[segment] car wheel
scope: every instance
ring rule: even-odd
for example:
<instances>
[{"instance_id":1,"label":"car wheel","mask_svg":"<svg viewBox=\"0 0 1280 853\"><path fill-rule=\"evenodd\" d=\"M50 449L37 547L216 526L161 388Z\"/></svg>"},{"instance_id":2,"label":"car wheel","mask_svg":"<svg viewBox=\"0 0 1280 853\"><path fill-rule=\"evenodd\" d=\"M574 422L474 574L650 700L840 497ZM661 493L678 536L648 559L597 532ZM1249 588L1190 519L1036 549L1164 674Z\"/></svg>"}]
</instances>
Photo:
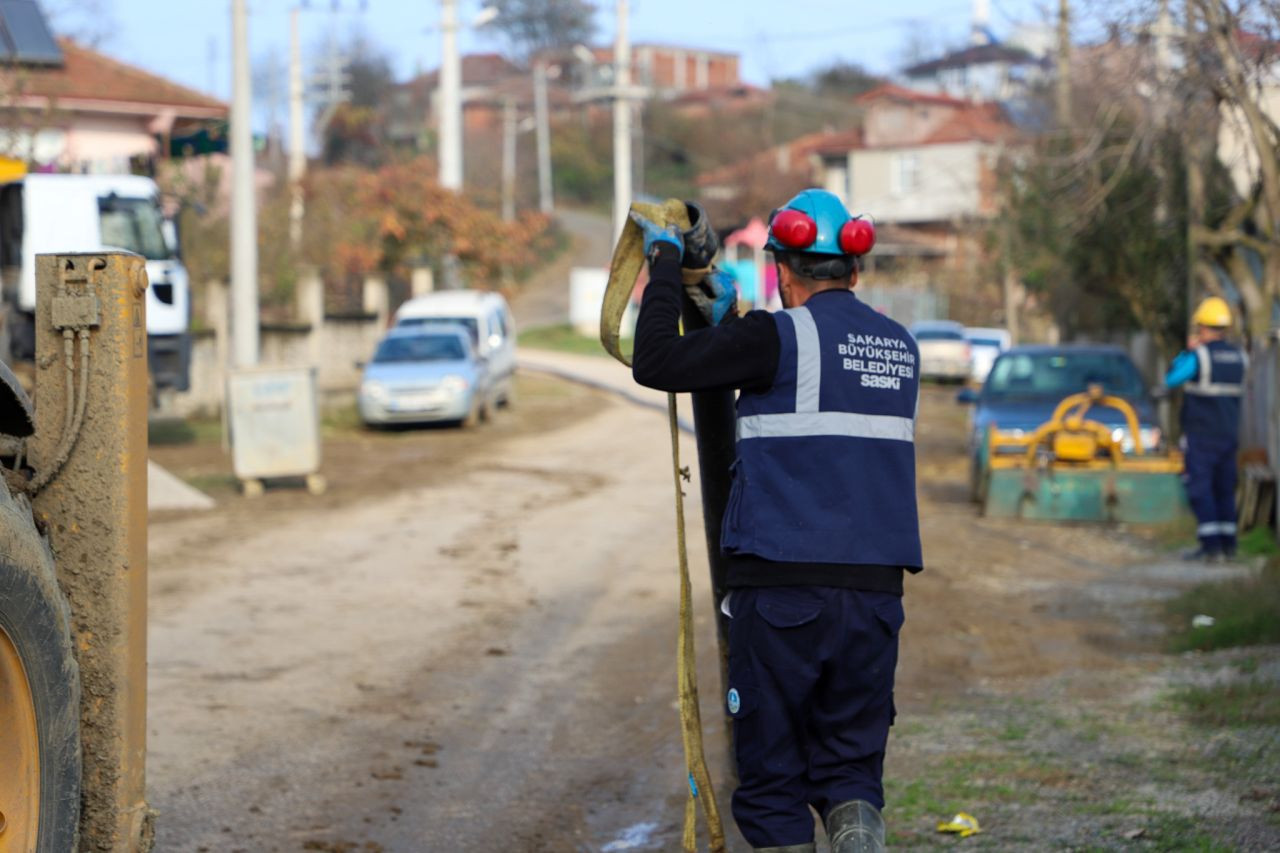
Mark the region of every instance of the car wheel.
<instances>
[{"instance_id":1,"label":"car wheel","mask_svg":"<svg viewBox=\"0 0 1280 853\"><path fill-rule=\"evenodd\" d=\"M981 505L985 500L987 473L987 441L985 435L978 443L971 456L970 473L970 496L972 501Z\"/></svg>"},{"instance_id":2,"label":"car wheel","mask_svg":"<svg viewBox=\"0 0 1280 853\"><path fill-rule=\"evenodd\" d=\"M470 429L474 428L479 424L481 416L482 402L476 400L467 414L460 423L460 426L465 429Z\"/></svg>"}]
</instances>

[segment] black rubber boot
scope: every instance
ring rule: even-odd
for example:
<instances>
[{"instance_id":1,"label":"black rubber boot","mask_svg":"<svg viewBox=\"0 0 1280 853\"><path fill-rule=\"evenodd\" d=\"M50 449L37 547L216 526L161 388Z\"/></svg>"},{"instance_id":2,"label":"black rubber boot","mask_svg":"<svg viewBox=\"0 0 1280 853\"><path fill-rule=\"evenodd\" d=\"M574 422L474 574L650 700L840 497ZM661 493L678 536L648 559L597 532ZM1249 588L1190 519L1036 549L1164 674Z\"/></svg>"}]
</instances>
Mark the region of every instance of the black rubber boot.
<instances>
[{"instance_id":1,"label":"black rubber boot","mask_svg":"<svg viewBox=\"0 0 1280 853\"><path fill-rule=\"evenodd\" d=\"M1185 551L1182 555L1183 561L1196 562L1216 562L1222 560L1222 552L1214 548L1209 548L1202 545L1194 550Z\"/></svg>"},{"instance_id":2,"label":"black rubber boot","mask_svg":"<svg viewBox=\"0 0 1280 853\"><path fill-rule=\"evenodd\" d=\"M866 801L854 800L837 804L826 817L825 825L832 853L882 853L885 849L885 831L883 819L878 809Z\"/></svg>"}]
</instances>

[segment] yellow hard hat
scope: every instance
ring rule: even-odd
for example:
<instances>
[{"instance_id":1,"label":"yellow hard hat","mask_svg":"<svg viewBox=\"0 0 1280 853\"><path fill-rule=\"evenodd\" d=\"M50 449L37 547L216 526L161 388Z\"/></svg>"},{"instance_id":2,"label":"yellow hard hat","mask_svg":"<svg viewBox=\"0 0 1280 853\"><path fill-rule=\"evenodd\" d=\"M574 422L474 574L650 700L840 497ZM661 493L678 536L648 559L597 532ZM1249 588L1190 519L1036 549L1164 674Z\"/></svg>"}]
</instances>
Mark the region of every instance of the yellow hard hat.
<instances>
[{"instance_id":1,"label":"yellow hard hat","mask_svg":"<svg viewBox=\"0 0 1280 853\"><path fill-rule=\"evenodd\" d=\"M1218 328L1224 328L1230 326L1232 322L1231 309L1225 300L1215 295L1202 301L1196 310L1192 318L1192 322L1197 325Z\"/></svg>"}]
</instances>

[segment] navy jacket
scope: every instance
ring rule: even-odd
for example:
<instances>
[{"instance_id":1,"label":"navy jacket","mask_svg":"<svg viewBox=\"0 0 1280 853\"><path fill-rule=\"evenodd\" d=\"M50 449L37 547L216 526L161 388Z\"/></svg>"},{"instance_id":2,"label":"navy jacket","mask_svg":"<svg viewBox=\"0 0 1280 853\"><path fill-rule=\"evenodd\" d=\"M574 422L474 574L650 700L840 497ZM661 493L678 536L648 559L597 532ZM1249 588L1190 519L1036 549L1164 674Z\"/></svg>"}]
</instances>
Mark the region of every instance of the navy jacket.
<instances>
[{"instance_id":1,"label":"navy jacket","mask_svg":"<svg viewBox=\"0 0 1280 853\"><path fill-rule=\"evenodd\" d=\"M870 308L847 289L816 292L803 306L774 314L781 347L775 379L766 391L744 391L738 401L737 450L733 485L721 535L725 553L750 553L773 561L887 565L918 569L922 566L915 484L914 431L919 388L919 355L916 343L901 325Z\"/></svg>"},{"instance_id":2,"label":"navy jacket","mask_svg":"<svg viewBox=\"0 0 1280 853\"><path fill-rule=\"evenodd\" d=\"M681 288L679 255L661 244L650 266L650 282L644 294L636 329L633 371L638 383L667 391L695 391L722 388L742 389L744 396L768 393L778 378L781 353L778 315L756 310L716 328L699 330L680 335ZM796 560L784 561L767 558L743 549L727 554L728 585L735 587L811 584L901 594L904 564L858 563L855 569L848 561ZM848 290L815 294L813 305L824 299L846 300L861 305ZM900 488L914 490L914 481L908 476ZM918 567L904 566L912 572Z\"/></svg>"},{"instance_id":3,"label":"navy jacket","mask_svg":"<svg viewBox=\"0 0 1280 853\"><path fill-rule=\"evenodd\" d=\"M1248 357L1241 349L1225 341L1218 340L1198 347L1193 351L1197 359L1197 369L1194 377L1185 384L1182 411L1182 428L1185 435L1237 440L1240 426L1240 406Z\"/></svg>"}]
</instances>

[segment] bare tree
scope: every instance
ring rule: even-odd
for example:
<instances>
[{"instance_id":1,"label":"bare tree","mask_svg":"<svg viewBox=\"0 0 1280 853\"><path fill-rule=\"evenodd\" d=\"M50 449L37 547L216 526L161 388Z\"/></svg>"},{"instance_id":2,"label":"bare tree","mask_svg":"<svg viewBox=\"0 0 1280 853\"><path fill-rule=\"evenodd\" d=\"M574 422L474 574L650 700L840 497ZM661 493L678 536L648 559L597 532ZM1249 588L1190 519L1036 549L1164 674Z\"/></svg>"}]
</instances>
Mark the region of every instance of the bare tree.
<instances>
[{"instance_id":1,"label":"bare tree","mask_svg":"<svg viewBox=\"0 0 1280 853\"><path fill-rule=\"evenodd\" d=\"M115 35L118 26L113 16L113 0L43 0L41 6L51 27L56 35L69 37L86 46L97 47Z\"/></svg>"},{"instance_id":2,"label":"bare tree","mask_svg":"<svg viewBox=\"0 0 1280 853\"><path fill-rule=\"evenodd\" d=\"M501 35L508 42L513 56L522 61L543 50L570 47L576 44L587 43L593 39L596 31L594 16L596 6L586 0L493 0L489 5L498 11L497 17L486 28Z\"/></svg>"},{"instance_id":3,"label":"bare tree","mask_svg":"<svg viewBox=\"0 0 1280 853\"><path fill-rule=\"evenodd\" d=\"M1188 137L1196 140L1188 166L1189 200L1193 219L1188 233L1195 258L1196 281L1212 293L1221 289L1214 263L1224 268L1239 291L1245 307L1249 331L1256 340L1267 333L1280 295L1280 126L1280 45L1276 41L1280 12L1275 3L1232 4L1224 0L1187 0L1187 73L1190 86L1206 93L1210 110L1191 114L1211 122L1187 129ZM1212 171L1219 166L1205 128L1219 128L1218 140L1229 140L1242 156L1228 166L1234 170L1231 202L1223 215L1209 218Z\"/></svg>"}]
</instances>

